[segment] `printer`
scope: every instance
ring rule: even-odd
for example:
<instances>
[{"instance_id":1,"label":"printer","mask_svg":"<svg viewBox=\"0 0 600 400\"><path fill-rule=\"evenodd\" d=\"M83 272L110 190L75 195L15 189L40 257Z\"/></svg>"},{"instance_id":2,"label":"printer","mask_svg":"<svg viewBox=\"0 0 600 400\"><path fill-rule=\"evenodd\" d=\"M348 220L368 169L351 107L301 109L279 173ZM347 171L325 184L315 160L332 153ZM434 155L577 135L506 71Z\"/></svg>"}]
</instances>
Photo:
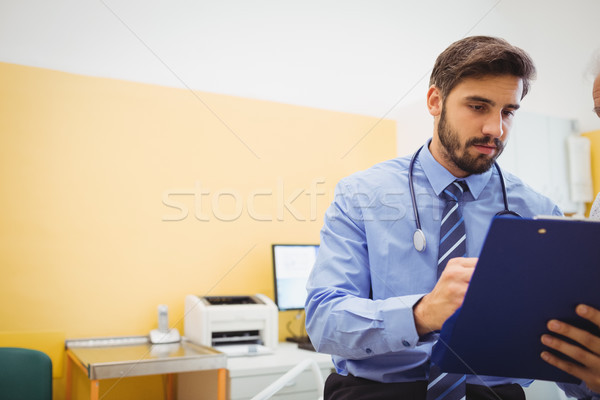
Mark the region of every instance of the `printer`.
<instances>
[{"instance_id":1,"label":"printer","mask_svg":"<svg viewBox=\"0 0 600 400\"><path fill-rule=\"evenodd\" d=\"M267 354L274 351L278 342L278 308L271 299L261 293L247 296L208 296L186 295L185 302L184 335L188 340L199 344L213 347L231 356Z\"/></svg>"}]
</instances>

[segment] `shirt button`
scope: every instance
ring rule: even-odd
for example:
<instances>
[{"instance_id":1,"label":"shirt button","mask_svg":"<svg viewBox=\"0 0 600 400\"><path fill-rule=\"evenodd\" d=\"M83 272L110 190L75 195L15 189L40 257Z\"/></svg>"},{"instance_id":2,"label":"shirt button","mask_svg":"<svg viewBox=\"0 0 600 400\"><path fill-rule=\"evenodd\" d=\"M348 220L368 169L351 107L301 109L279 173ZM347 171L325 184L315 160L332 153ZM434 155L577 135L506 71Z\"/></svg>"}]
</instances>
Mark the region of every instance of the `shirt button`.
<instances>
[{"instance_id":1,"label":"shirt button","mask_svg":"<svg viewBox=\"0 0 600 400\"><path fill-rule=\"evenodd\" d=\"M369 348L367 348L366 351L367 354L371 354L372 352L373 351Z\"/></svg>"},{"instance_id":2,"label":"shirt button","mask_svg":"<svg viewBox=\"0 0 600 400\"><path fill-rule=\"evenodd\" d=\"M412 345L406 340L402 340L402 345L406 347L410 347Z\"/></svg>"}]
</instances>

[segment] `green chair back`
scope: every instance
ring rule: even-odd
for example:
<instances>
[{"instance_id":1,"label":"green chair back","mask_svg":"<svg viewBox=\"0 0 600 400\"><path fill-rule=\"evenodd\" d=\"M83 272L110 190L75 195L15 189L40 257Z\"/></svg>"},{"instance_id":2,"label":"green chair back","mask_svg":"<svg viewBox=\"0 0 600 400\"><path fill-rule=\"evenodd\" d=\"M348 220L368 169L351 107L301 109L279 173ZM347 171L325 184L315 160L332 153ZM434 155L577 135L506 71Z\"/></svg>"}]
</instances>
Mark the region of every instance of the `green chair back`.
<instances>
[{"instance_id":1,"label":"green chair back","mask_svg":"<svg viewBox=\"0 0 600 400\"><path fill-rule=\"evenodd\" d=\"M22 400L52 400L52 363L49 357L45 353L35 350L21 348L7 347L0 347L0 399Z\"/></svg>"}]
</instances>

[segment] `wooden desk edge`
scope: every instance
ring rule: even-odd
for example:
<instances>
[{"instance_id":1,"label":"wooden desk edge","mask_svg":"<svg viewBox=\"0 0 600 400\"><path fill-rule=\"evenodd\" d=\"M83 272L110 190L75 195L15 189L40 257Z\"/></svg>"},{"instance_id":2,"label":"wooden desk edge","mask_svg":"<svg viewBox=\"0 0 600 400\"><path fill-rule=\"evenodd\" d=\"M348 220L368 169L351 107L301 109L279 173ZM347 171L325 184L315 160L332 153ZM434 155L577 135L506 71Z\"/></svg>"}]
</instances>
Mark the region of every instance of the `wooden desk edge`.
<instances>
[{"instance_id":1,"label":"wooden desk edge","mask_svg":"<svg viewBox=\"0 0 600 400\"><path fill-rule=\"evenodd\" d=\"M72 400L72 364L77 365L84 373L89 380L89 372L88 368L84 366L82 362L74 355L70 349L66 349L67 359L67 366L66 387L66 391L65 396L66 400ZM90 400L98 400L99 396L99 380L90 380Z\"/></svg>"}]
</instances>

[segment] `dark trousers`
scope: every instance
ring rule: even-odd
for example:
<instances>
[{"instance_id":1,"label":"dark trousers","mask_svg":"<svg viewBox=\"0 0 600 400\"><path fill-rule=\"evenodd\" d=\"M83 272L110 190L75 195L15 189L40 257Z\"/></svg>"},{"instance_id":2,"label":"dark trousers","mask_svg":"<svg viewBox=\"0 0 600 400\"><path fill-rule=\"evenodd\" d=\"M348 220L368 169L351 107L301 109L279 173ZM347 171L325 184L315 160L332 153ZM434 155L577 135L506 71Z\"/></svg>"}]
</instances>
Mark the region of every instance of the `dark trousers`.
<instances>
[{"instance_id":1,"label":"dark trousers","mask_svg":"<svg viewBox=\"0 0 600 400\"><path fill-rule=\"evenodd\" d=\"M401 383L382 383L362 378L355 377L351 375L345 376L333 373L325 381L324 400L426 400L427 381L420 381ZM511 384L489 387L478 385L466 384L466 396L467 400L525 400L525 395L521 386L517 384Z\"/></svg>"}]
</instances>

